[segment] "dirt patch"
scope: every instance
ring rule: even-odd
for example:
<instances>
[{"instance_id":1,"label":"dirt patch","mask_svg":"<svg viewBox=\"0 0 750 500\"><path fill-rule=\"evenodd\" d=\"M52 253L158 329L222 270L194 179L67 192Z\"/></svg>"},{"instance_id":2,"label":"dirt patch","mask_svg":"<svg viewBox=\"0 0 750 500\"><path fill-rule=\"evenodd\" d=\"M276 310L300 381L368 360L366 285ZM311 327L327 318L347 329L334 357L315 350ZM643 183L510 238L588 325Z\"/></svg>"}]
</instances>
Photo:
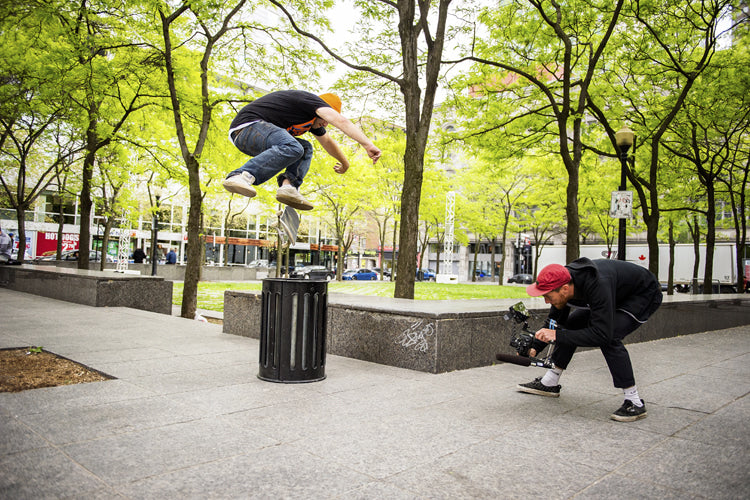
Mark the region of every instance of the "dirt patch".
<instances>
[{"instance_id":1,"label":"dirt patch","mask_svg":"<svg viewBox=\"0 0 750 500\"><path fill-rule=\"evenodd\" d=\"M28 348L4 349L0 350L0 392L18 392L31 389L100 381L111 379L112 378L75 362L35 347Z\"/></svg>"}]
</instances>

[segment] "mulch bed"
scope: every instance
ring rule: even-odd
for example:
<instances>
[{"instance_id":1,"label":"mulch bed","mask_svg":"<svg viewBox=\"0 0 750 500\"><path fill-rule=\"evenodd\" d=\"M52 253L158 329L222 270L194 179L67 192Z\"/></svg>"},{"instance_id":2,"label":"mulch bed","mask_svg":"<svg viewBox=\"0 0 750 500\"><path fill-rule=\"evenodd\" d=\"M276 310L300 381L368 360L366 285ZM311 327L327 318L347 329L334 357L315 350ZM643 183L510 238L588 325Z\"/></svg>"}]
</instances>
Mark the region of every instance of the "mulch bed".
<instances>
[{"instance_id":1,"label":"mulch bed","mask_svg":"<svg viewBox=\"0 0 750 500\"><path fill-rule=\"evenodd\" d=\"M26 348L0 349L0 392L18 392L31 389L109 380L111 377L73 361L36 347L28 347Z\"/></svg>"}]
</instances>

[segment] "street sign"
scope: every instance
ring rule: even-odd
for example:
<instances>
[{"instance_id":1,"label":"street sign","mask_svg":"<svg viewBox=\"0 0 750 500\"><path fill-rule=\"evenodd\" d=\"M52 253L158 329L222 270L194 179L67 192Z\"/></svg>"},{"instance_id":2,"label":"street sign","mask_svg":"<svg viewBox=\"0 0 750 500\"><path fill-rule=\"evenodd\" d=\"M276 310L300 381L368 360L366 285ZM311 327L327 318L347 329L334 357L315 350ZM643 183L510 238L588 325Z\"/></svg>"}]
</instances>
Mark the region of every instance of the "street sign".
<instances>
[{"instance_id":1,"label":"street sign","mask_svg":"<svg viewBox=\"0 0 750 500\"><path fill-rule=\"evenodd\" d=\"M610 217L621 219L625 218L626 219L632 217L632 207L633 195L632 191L613 191L611 196Z\"/></svg>"}]
</instances>

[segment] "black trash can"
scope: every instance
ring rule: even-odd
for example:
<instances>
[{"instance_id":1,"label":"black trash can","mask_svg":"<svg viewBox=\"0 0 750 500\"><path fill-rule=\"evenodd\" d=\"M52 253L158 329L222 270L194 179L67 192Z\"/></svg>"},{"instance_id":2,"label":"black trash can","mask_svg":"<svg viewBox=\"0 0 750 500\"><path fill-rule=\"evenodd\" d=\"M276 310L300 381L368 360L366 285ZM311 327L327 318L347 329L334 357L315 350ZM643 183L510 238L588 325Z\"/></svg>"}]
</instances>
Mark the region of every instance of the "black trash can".
<instances>
[{"instance_id":1,"label":"black trash can","mask_svg":"<svg viewBox=\"0 0 750 500\"><path fill-rule=\"evenodd\" d=\"M325 379L327 312L327 280L303 280L279 278L263 279L259 367L258 379L282 383L299 383L319 381Z\"/></svg>"}]
</instances>

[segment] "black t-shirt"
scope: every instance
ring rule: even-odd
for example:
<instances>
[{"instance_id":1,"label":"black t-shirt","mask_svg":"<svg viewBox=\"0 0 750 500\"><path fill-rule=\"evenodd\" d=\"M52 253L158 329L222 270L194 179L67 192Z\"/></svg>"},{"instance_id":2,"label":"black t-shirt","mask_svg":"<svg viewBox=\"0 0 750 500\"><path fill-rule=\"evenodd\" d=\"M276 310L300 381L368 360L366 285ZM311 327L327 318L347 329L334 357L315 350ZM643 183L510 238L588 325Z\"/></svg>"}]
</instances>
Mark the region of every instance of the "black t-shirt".
<instances>
[{"instance_id":1,"label":"black t-shirt","mask_svg":"<svg viewBox=\"0 0 750 500\"><path fill-rule=\"evenodd\" d=\"M297 136L309 131L318 137L327 133L324 127L312 129L312 122L317 117L315 110L322 107L332 107L316 95L309 92L297 90L286 90L269 93L244 106L232 122L229 128L234 128L248 122L259 120L265 121L287 130L292 136Z\"/></svg>"}]
</instances>

